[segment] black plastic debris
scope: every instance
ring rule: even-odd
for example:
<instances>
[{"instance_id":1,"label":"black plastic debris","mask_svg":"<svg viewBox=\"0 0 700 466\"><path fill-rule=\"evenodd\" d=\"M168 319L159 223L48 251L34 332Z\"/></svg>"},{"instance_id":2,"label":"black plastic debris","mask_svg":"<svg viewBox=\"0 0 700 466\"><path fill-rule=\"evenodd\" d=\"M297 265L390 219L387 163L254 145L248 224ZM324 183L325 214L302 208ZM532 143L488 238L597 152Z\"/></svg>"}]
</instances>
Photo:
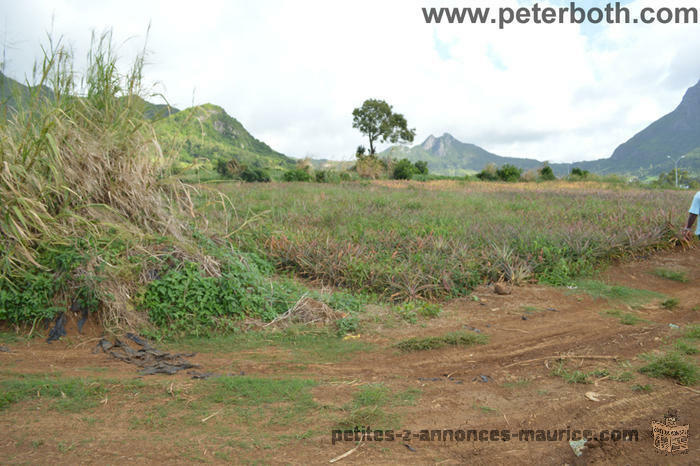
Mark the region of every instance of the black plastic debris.
<instances>
[{"instance_id":1,"label":"black plastic debris","mask_svg":"<svg viewBox=\"0 0 700 466\"><path fill-rule=\"evenodd\" d=\"M187 373L189 376L190 374L192 379L206 379L217 376L217 374L209 372L189 371Z\"/></svg>"},{"instance_id":2,"label":"black plastic debris","mask_svg":"<svg viewBox=\"0 0 700 466\"><path fill-rule=\"evenodd\" d=\"M66 332L65 328L66 318L65 313L62 312L61 314L57 316L54 326L50 331L47 340L47 344L60 339L60 337L65 336Z\"/></svg>"},{"instance_id":3,"label":"black plastic debris","mask_svg":"<svg viewBox=\"0 0 700 466\"><path fill-rule=\"evenodd\" d=\"M474 378L472 381L477 381L481 383L486 383L493 379L490 376L486 375L479 375L479 376Z\"/></svg>"},{"instance_id":4,"label":"black plastic debris","mask_svg":"<svg viewBox=\"0 0 700 466\"><path fill-rule=\"evenodd\" d=\"M462 384L463 382L462 380L456 379L449 375L446 374L441 377L419 377L418 379L419 381L428 382L434 382L438 381L445 380L452 382L456 384Z\"/></svg>"},{"instance_id":5,"label":"black plastic debris","mask_svg":"<svg viewBox=\"0 0 700 466\"><path fill-rule=\"evenodd\" d=\"M0 345L0 346L0 352L8 352L8 353L12 351L7 347L2 345Z\"/></svg>"},{"instance_id":6,"label":"black plastic debris","mask_svg":"<svg viewBox=\"0 0 700 466\"><path fill-rule=\"evenodd\" d=\"M88 310L86 306L84 306L82 302L76 299L72 303L70 309L73 312L77 314L80 312L81 316L77 323L78 331L80 333L82 333L82 329L87 320L88 316Z\"/></svg>"},{"instance_id":7,"label":"black plastic debris","mask_svg":"<svg viewBox=\"0 0 700 466\"><path fill-rule=\"evenodd\" d=\"M153 349L147 340L135 334L131 333L126 333L126 335L125 336L137 344L145 349Z\"/></svg>"},{"instance_id":8,"label":"black plastic debris","mask_svg":"<svg viewBox=\"0 0 700 466\"><path fill-rule=\"evenodd\" d=\"M528 320L527 316L523 315L521 317L522 320Z\"/></svg>"},{"instance_id":9,"label":"black plastic debris","mask_svg":"<svg viewBox=\"0 0 700 466\"><path fill-rule=\"evenodd\" d=\"M144 339L137 335L128 332L125 336L141 347L140 349L135 349L117 338L112 342L104 338L99 341L95 348L95 352L102 350L105 353L121 361L138 366L142 369L139 373L143 375L166 374L170 375L175 374L180 371L200 367L199 365L187 361L186 358L194 357L195 353L181 353L173 354L161 351L154 348Z\"/></svg>"},{"instance_id":10,"label":"black plastic debris","mask_svg":"<svg viewBox=\"0 0 700 466\"><path fill-rule=\"evenodd\" d=\"M410 444L405 443L403 444L409 451L414 452L416 452L416 449L409 445Z\"/></svg>"}]
</instances>

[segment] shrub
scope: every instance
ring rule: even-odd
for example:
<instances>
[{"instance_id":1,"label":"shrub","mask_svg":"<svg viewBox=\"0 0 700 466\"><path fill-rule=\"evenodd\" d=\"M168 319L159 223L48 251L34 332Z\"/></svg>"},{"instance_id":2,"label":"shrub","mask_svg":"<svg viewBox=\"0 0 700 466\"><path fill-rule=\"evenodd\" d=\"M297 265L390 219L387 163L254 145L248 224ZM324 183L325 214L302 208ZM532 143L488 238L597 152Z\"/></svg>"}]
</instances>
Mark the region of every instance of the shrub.
<instances>
[{"instance_id":1,"label":"shrub","mask_svg":"<svg viewBox=\"0 0 700 466\"><path fill-rule=\"evenodd\" d=\"M556 180L556 177L553 172L552 168L548 165L544 165L539 171L539 176L540 180L545 181L551 181Z\"/></svg>"},{"instance_id":2,"label":"shrub","mask_svg":"<svg viewBox=\"0 0 700 466\"><path fill-rule=\"evenodd\" d=\"M353 316L349 316L338 320L336 323L337 331L338 336L343 336L347 334L352 334L356 333L359 329L360 324L358 318Z\"/></svg>"},{"instance_id":3,"label":"shrub","mask_svg":"<svg viewBox=\"0 0 700 466\"><path fill-rule=\"evenodd\" d=\"M263 169L259 168L246 168L240 172L239 176L243 181L250 182L270 182L271 180L269 173Z\"/></svg>"},{"instance_id":4,"label":"shrub","mask_svg":"<svg viewBox=\"0 0 700 466\"><path fill-rule=\"evenodd\" d=\"M238 175L247 168L235 159L218 159L216 162L216 171L221 175L227 178L232 178Z\"/></svg>"},{"instance_id":5,"label":"shrub","mask_svg":"<svg viewBox=\"0 0 700 466\"><path fill-rule=\"evenodd\" d=\"M424 175L428 175L429 171L427 162L420 160L414 164L418 174Z\"/></svg>"},{"instance_id":6,"label":"shrub","mask_svg":"<svg viewBox=\"0 0 700 466\"><path fill-rule=\"evenodd\" d=\"M151 282L147 287L141 301L148 312L149 320L158 327L188 334L198 335L213 330L231 330L236 322L247 316L270 320L280 313L286 311L296 299L293 295L295 291L288 284L278 283L271 287L265 270L261 270L260 266L270 267L259 258L250 255L229 256L221 271L221 276L208 276L197 264L189 262L179 269L169 270L160 278Z\"/></svg>"},{"instance_id":7,"label":"shrub","mask_svg":"<svg viewBox=\"0 0 700 466\"><path fill-rule=\"evenodd\" d=\"M495 181L499 179L497 171L498 170L496 165L492 163L488 163L481 172L476 175L477 178L484 181Z\"/></svg>"},{"instance_id":8,"label":"shrub","mask_svg":"<svg viewBox=\"0 0 700 466\"><path fill-rule=\"evenodd\" d=\"M308 182L312 180L311 174L307 171L300 168L296 168L291 170L286 171L283 175L283 180L287 182Z\"/></svg>"},{"instance_id":9,"label":"shrub","mask_svg":"<svg viewBox=\"0 0 700 466\"><path fill-rule=\"evenodd\" d=\"M571 175L572 177L576 177L580 179L585 179L589 176L589 171L587 170L582 170L581 168L575 167L571 169Z\"/></svg>"},{"instance_id":10,"label":"shrub","mask_svg":"<svg viewBox=\"0 0 700 466\"><path fill-rule=\"evenodd\" d=\"M394 168L393 175L393 179L402 179L406 180L411 178L415 174L419 173L419 172L415 165L408 160L404 158L397 163Z\"/></svg>"},{"instance_id":11,"label":"shrub","mask_svg":"<svg viewBox=\"0 0 700 466\"><path fill-rule=\"evenodd\" d=\"M519 180L522 173L521 169L513 165L509 164L505 164L496 171L496 173L498 178L503 181L508 182L515 182Z\"/></svg>"}]
</instances>

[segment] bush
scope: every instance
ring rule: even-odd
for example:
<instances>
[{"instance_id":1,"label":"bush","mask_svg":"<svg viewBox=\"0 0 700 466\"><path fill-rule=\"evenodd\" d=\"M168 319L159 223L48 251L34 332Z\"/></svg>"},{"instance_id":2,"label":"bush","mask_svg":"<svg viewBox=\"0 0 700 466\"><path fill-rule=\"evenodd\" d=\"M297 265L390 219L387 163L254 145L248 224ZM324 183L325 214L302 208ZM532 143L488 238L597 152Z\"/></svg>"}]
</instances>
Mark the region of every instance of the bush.
<instances>
[{"instance_id":1,"label":"bush","mask_svg":"<svg viewBox=\"0 0 700 466\"><path fill-rule=\"evenodd\" d=\"M247 168L235 159L218 159L216 162L216 171L221 175L227 178L232 178L238 175Z\"/></svg>"},{"instance_id":2,"label":"bush","mask_svg":"<svg viewBox=\"0 0 700 466\"><path fill-rule=\"evenodd\" d=\"M411 178L415 174L419 173L415 165L405 158L396 163L393 173L393 178L398 180L402 179L406 180Z\"/></svg>"},{"instance_id":3,"label":"bush","mask_svg":"<svg viewBox=\"0 0 700 466\"><path fill-rule=\"evenodd\" d=\"M499 179L497 171L498 171L497 166L493 163L488 163L481 172L476 175L477 178L484 181L495 181Z\"/></svg>"},{"instance_id":4,"label":"bush","mask_svg":"<svg viewBox=\"0 0 700 466\"><path fill-rule=\"evenodd\" d=\"M246 168L240 172L239 176L243 181L250 182L270 182L271 180L269 173L263 169L259 168Z\"/></svg>"},{"instance_id":5,"label":"bush","mask_svg":"<svg viewBox=\"0 0 700 466\"><path fill-rule=\"evenodd\" d=\"M497 177L501 180L507 182L517 182L520 178L522 171L521 169L513 165L509 164L505 164L496 171Z\"/></svg>"},{"instance_id":6,"label":"bush","mask_svg":"<svg viewBox=\"0 0 700 466\"><path fill-rule=\"evenodd\" d=\"M583 170L577 167L575 167L571 169L571 177L576 177L580 179L585 179L589 176L589 171L587 170Z\"/></svg>"},{"instance_id":7,"label":"bush","mask_svg":"<svg viewBox=\"0 0 700 466\"><path fill-rule=\"evenodd\" d=\"M315 173L315 178L316 182L323 183L336 183L342 180L349 180L349 174L346 172L339 172L331 170L320 170Z\"/></svg>"},{"instance_id":8,"label":"bush","mask_svg":"<svg viewBox=\"0 0 700 466\"><path fill-rule=\"evenodd\" d=\"M283 174L283 180L287 182L308 182L312 180L311 174L307 171L303 169L299 168L294 168L296 169L289 170Z\"/></svg>"},{"instance_id":9,"label":"bush","mask_svg":"<svg viewBox=\"0 0 700 466\"><path fill-rule=\"evenodd\" d=\"M252 254L238 256L230 255L227 262L222 266L221 276L207 276L197 264L191 262L185 263L182 268L169 270L160 278L149 283L141 301L143 307L147 309L150 321L160 328L193 335L205 334L211 330L230 330L236 322L247 316L269 320L288 309L297 298L289 284L276 283L274 287L269 286L268 274L271 266Z\"/></svg>"}]
</instances>

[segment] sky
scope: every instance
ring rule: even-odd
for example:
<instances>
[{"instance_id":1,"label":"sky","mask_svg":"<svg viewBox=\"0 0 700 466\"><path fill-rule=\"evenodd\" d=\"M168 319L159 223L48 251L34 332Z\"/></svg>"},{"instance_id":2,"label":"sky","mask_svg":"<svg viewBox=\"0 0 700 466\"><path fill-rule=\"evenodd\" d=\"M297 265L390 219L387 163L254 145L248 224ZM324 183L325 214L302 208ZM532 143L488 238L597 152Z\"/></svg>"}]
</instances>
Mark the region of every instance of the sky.
<instances>
[{"instance_id":1,"label":"sky","mask_svg":"<svg viewBox=\"0 0 700 466\"><path fill-rule=\"evenodd\" d=\"M351 159L358 144L367 145L363 135L352 127L352 110L368 98L385 99L416 129L415 143L448 132L461 141L473 143L499 155L561 162L607 158L618 145L678 105L686 89L700 80L700 25L511 24L500 30L496 24L425 24L421 6L472 6L507 7L530 6L535 2L510 0L442 2L403 0L370 1L294 0L162 1L0 0L0 37L4 44L4 72L17 80L28 78L50 30L73 47L77 68L83 66L92 33L112 29L124 67L143 46L149 26L146 80L153 93L162 93L178 109L209 102L222 106L254 135L278 151L294 157ZM624 1L633 13L644 6L700 7L700 0ZM607 4L602 1L579 1L584 7ZM564 1L550 0L539 5L569 5Z\"/></svg>"}]
</instances>

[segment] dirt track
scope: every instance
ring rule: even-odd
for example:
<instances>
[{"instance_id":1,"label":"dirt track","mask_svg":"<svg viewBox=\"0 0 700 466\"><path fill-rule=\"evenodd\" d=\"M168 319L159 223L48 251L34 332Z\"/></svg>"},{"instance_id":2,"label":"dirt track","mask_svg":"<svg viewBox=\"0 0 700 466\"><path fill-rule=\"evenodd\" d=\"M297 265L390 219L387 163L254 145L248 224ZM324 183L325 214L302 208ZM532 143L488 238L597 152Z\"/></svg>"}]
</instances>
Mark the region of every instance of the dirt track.
<instances>
[{"instance_id":1,"label":"dirt track","mask_svg":"<svg viewBox=\"0 0 700 466\"><path fill-rule=\"evenodd\" d=\"M337 464L533 464L617 464L692 463L700 449L700 392L695 387L683 387L670 380L649 378L635 371L642 363L637 355L666 348L679 331L668 326L700 322L700 248L654 256L642 261L612 267L600 277L604 282L655 291L680 300L675 310L665 310L654 300L635 309L572 291L541 286L516 287L511 295L499 296L486 287L475 291L480 300L463 299L448 303L440 317L418 325L383 326L381 319L360 337L374 348L339 363L307 363L301 366L278 359L275 350L259 349L268 356L221 352L199 355L194 359L206 368L234 367L252 376L307 376L323 382L313 390L314 399L320 406L341 408L359 385L381 382L393 392L409 389L420 389L417 404L401 408L401 429L477 429L518 431L522 429L638 429L639 442L601 442L576 459L567 441L524 442L518 441L412 442L367 442ZM319 426L286 426L285 434L313 430L308 438L286 442L269 449L254 442L252 447L238 448L219 440L216 429L236 421L220 414L204 430L175 422L147 431L134 426L129 417L162 402L157 395L145 399L125 395L101 404L88 414L94 421L85 421L85 414L65 414L49 411L29 400L0 412L0 424L6 433L0 441L0 463L74 463L139 461L148 463L163 462L221 461L314 464L324 463L356 446L354 441L331 444L331 423L318 414ZM68 377L91 375L88 368L108 368L98 375L118 381L134 379L135 368L92 352L95 334L48 345L39 340L10 346L13 352L0 354L1 375L58 371ZM389 347L398 340L414 336L438 335L463 328L476 328L491 337L488 345L401 354ZM690 454L672 457L659 456L651 441L650 420L661 419L669 408L678 409L681 423L690 423ZM592 384L571 384L551 374L559 355L607 356L617 359L569 359L565 367L586 372L605 369L614 375L626 370L634 373L634 380L622 382L599 376ZM196 382L184 375L151 377L146 380L186 391ZM684 269L690 280L686 283L674 282L649 273L659 267ZM644 321L635 325L624 325L603 311L613 308L633 313ZM654 386L648 393L631 390L634 384ZM597 403L584 397L590 390L603 395ZM44 439L42 445L31 445L31 439ZM183 456L184 447L198 455ZM212 454L217 450L228 452L226 457ZM57 448L59 442L73 448Z\"/></svg>"}]
</instances>

